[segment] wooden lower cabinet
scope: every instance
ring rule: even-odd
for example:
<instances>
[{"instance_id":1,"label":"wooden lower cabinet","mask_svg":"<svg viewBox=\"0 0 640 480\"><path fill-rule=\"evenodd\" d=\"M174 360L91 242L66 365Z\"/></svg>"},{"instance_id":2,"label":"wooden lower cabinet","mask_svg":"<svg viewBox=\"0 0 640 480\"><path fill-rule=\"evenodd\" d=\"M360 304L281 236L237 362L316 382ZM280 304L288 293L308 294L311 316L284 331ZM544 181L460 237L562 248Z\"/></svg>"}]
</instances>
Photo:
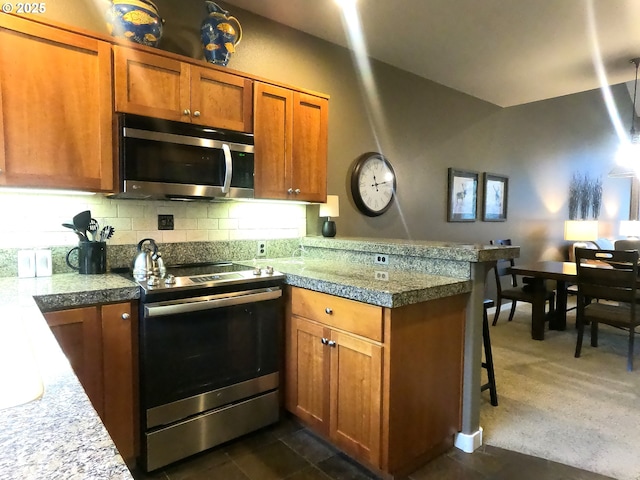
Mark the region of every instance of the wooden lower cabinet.
<instances>
[{"instance_id":1,"label":"wooden lower cabinet","mask_svg":"<svg viewBox=\"0 0 640 480\"><path fill-rule=\"evenodd\" d=\"M393 309L383 308L296 287L288 287L285 369L285 407L306 425L363 464L389 478L402 477L453 446L454 436L461 428L461 407L464 325L467 295L460 295Z\"/></svg>"},{"instance_id":2,"label":"wooden lower cabinet","mask_svg":"<svg viewBox=\"0 0 640 480\"><path fill-rule=\"evenodd\" d=\"M98 305L44 313L46 320L96 410L125 461L133 462L138 453L137 440L137 314L136 301L122 303Z\"/></svg>"}]
</instances>

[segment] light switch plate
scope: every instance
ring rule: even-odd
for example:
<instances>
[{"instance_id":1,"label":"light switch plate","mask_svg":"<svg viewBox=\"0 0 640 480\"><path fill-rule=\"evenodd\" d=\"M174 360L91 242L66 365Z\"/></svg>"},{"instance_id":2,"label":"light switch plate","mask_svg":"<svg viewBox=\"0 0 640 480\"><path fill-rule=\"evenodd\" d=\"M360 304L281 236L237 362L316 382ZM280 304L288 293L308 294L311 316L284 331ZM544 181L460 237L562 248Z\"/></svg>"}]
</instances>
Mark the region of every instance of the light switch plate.
<instances>
[{"instance_id":1,"label":"light switch plate","mask_svg":"<svg viewBox=\"0 0 640 480\"><path fill-rule=\"evenodd\" d=\"M51 250L47 249L39 249L35 251L35 260L36 276L39 277L52 276L52 265Z\"/></svg>"},{"instance_id":2,"label":"light switch plate","mask_svg":"<svg viewBox=\"0 0 640 480\"><path fill-rule=\"evenodd\" d=\"M35 277L36 271L35 250L18 250L18 278L26 278Z\"/></svg>"}]
</instances>

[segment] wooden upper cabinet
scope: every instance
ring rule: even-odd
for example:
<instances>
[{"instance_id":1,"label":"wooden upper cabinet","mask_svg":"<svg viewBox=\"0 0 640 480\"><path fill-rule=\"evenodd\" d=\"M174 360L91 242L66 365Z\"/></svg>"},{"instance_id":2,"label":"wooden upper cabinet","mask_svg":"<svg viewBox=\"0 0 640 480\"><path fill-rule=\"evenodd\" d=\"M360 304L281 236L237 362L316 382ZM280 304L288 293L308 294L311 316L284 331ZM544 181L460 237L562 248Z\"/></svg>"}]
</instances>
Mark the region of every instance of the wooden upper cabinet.
<instances>
[{"instance_id":1,"label":"wooden upper cabinet","mask_svg":"<svg viewBox=\"0 0 640 480\"><path fill-rule=\"evenodd\" d=\"M293 153L292 157L293 165L291 182L295 189L299 189L298 199L309 201L326 202L327 186L328 101L329 100L299 92L294 92Z\"/></svg>"},{"instance_id":2,"label":"wooden upper cabinet","mask_svg":"<svg viewBox=\"0 0 640 480\"><path fill-rule=\"evenodd\" d=\"M245 132L252 132L252 80L229 73L221 72L213 68L201 67L167 57L116 45L114 47L115 111L136 114L176 121L189 122L212 127Z\"/></svg>"},{"instance_id":3,"label":"wooden upper cabinet","mask_svg":"<svg viewBox=\"0 0 640 480\"><path fill-rule=\"evenodd\" d=\"M36 23L25 19L8 15L0 15L0 185L26 187L79 189L91 191L112 191L114 170L113 141L113 110L111 92L111 47L109 43Z\"/></svg>"},{"instance_id":4,"label":"wooden upper cabinet","mask_svg":"<svg viewBox=\"0 0 640 480\"><path fill-rule=\"evenodd\" d=\"M193 117L192 121L199 124L237 131L248 132L253 132L252 115L253 102L252 81L249 79L207 68L191 66L191 105Z\"/></svg>"},{"instance_id":5,"label":"wooden upper cabinet","mask_svg":"<svg viewBox=\"0 0 640 480\"><path fill-rule=\"evenodd\" d=\"M120 46L114 46L114 74L115 96L115 111L129 113L177 121L189 121L190 117L185 111L190 108L190 86L189 65L179 61Z\"/></svg>"},{"instance_id":6,"label":"wooden upper cabinet","mask_svg":"<svg viewBox=\"0 0 640 480\"><path fill-rule=\"evenodd\" d=\"M328 99L276 86L256 82L254 96L255 172L255 198L276 199L286 199L317 202L326 202L328 120Z\"/></svg>"},{"instance_id":7,"label":"wooden upper cabinet","mask_svg":"<svg viewBox=\"0 0 640 480\"><path fill-rule=\"evenodd\" d=\"M254 126L255 198L286 199L293 198L293 194L287 192L291 187L290 182L293 136L293 92L284 88L256 82L254 89Z\"/></svg>"}]
</instances>

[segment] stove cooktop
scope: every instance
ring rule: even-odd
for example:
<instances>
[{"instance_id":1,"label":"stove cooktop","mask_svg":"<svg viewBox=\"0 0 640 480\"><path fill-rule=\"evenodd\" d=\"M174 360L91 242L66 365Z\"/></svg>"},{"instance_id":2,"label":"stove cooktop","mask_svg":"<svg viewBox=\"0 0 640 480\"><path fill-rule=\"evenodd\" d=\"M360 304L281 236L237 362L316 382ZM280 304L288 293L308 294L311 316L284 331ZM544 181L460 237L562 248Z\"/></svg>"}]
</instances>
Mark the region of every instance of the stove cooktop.
<instances>
[{"instance_id":1,"label":"stove cooktop","mask_svg":"<svg viewBox=\"0 0 640 480\"><path fill-rule=\"evenodd\" d=\"M278 272L267 266L253 268L245 265L228 262L214 262L216 263L187 264L167 266L167 272L164 278L152 277L146 280L139 280L138 282L146 292L170 289L174 290L201 287L214 287L226 284L238 284L284 278L284 274Z\"/></svg>"}]
</instances>

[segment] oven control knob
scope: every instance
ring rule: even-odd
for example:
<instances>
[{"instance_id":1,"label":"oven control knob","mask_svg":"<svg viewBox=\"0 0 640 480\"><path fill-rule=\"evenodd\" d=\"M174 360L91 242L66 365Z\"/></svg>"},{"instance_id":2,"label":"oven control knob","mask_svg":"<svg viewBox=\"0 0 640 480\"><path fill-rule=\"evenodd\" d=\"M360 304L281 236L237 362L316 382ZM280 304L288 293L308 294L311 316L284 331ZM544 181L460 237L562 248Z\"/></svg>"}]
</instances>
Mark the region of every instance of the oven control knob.
<instances>
[{"instance_id":1,"label":"oven control knob","mask_svg":"<svg viewBox=\"0 0 640 480\"><path fill-rule=\"evenodd\" d=\"M165 278L164 283L167 285L172 285L176 283L176 280L174 275L172 274L167 274L167 275Z\"/></svg>"},{"instance_id":2,"label":"oven control knob","mask_svg":"<svg viewBox=\"0 0 640 480\"><path fill-rule=\"evenodd\" d=\"M148 278L147 283L147 285L150 286L158 286L160 282L159 278L153 275L152 275Z\"/></svg>"},{"instance_id":3,"label":"oven control knob","mask_svg":"<svg viewBox=\"0 0 640 480\"><path fill-rule=\"evenodd\" d=\"M273 275L274 271L274 270L272 266L266 266L265 271L266 274L269 275Z\"/></svg>"},{"instance_id":4,"label":"oven control knob","mask_svg":"<svg viewBox=\"0 0 640 480\"><path fill-rule=\"evenodd\" d=\"M262 271L261 273L261 268L259 267L255 267L253 270L253 275L257 275L255 276L261 275Z\"/></svg>"}]
</instances>

